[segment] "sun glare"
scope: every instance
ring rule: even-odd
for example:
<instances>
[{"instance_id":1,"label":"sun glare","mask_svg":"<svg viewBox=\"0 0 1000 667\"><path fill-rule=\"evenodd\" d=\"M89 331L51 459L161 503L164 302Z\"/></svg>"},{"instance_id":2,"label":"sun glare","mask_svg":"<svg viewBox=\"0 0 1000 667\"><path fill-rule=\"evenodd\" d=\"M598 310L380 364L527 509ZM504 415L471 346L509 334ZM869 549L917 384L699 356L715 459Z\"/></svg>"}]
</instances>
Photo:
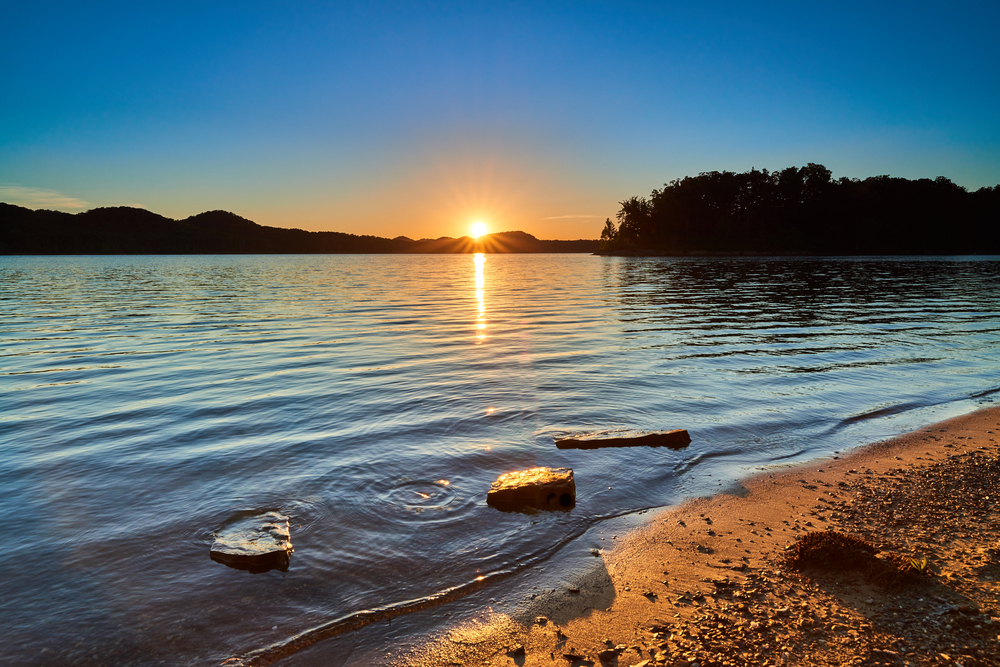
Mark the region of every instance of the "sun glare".
<instances>
[{"instance_id":1,"label":"sun glare","mask_svg":"<svg viewBox=\"0 0 1000 667\"><path fill-rule=\"evenodd\" d=\"M481 221L477 221L472 224L471 231L473 238L478 238L478 237L487 233L487 228L485 224Z\"/></svg>"}]
</instances>

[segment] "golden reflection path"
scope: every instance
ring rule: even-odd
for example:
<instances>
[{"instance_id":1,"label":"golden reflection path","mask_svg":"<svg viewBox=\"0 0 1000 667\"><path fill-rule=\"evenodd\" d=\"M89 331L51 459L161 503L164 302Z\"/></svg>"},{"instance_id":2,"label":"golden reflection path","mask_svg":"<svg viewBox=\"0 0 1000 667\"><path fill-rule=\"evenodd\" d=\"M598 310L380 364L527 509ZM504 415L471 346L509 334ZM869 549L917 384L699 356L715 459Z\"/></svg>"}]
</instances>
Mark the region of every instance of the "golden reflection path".
<instances>
[{"instance_id":1,"label":"golden reflection path","mask_svg":"<svg viewBox=\"0 0 1000 667\"><path fill-rule=\"evenodd\" d=\"M484 277L485 253L475 253L474 257L475 269L476 298L478 304L478 308L476 320L476 326L477 344L481 344L486 338L486 324L485 311L484 290L485 282Z\"/></svg>"}]
</instances>

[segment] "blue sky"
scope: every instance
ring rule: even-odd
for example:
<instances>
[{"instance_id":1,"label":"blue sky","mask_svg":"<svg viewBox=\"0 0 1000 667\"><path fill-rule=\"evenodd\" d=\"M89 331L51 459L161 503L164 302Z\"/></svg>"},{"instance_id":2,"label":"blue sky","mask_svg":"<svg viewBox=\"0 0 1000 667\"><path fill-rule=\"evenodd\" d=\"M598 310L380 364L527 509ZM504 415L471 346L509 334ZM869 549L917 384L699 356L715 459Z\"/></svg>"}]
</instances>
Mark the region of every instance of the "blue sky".
<instances>
[{"instance_id":1,"label":"blue sky","mask_svg":"<svg viewBox=\"0 0 1000 667\"><path fill-rule=\"evenodd\" d=\"M578 2L244 3L237 8L206 3L49 3L43 1L6 6L0 53L0 201L79 212L95 206L140 205L173 218L223 208L268 225L419 238L465 234L474 219L484 219L492 230L521 229L545 238L595 238L620 199L647 192L676 177L712 170L775 169L819 161L839 176L947 177L971 189L1000 183L1000 3L704 3Z\"/></svg>"}]
</instances>

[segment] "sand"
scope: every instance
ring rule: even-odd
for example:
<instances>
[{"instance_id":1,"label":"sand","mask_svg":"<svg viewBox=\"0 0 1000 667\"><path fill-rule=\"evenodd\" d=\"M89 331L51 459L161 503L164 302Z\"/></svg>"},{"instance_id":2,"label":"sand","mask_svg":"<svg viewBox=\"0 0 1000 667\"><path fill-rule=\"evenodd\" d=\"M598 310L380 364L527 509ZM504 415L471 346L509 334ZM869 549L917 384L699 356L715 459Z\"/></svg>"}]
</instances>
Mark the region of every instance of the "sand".
<instances>
[{"instance_id":1,"label":"sand","mask_svg":"<svg viewBox=\"0 0 1000 667\"><path fill-rule=\"evenodd\" d=\"M575 577L572 584L520 601L515 610L451 628L391 662L400 665L634 666L799 665L1000 665L1000 514L996 500L1000 492L1000 408L994 406L837 457L749 478L713 497L693 500L659 514L649 525L627 536L616 549L599 553L593 566ZM829 530L857 537L879 548L877 568L849 568L846 561L798 572L787 562L803 535Z\"/></svg>"}]
</instances>

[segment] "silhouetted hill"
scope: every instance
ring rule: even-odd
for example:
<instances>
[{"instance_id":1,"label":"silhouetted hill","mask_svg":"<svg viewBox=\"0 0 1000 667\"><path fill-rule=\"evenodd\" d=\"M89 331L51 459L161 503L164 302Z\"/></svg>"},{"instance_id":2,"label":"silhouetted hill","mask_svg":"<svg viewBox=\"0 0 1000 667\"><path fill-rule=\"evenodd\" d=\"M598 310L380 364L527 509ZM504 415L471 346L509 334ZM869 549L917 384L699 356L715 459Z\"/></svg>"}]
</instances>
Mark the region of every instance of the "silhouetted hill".
<instances>
[{"instance_id":1,"label":"silhouetted hill","mask_svg":"<svg viewBox=\"0 0 1000 667\"><path fill-rule=\"evenodd\" d=\"M403 252L434 253L469 253L476 252L499 253L537 253L596 252L598 241L580 240L570 241L548 240L540 240L530 234L519 231L509 231L484 235L476 239L466 236L458 238L443 237L435 240L422 240L414 243L413 248Z\"/></svg>"},{"instance_id":2,"label":"silhouetted hill","mask_svg":"<svg viewBox=\"0 0 1000 667\"><path fill-rule=\"evenodd\" d=\"M753 170L742 173L712 171L670 182L647 197L633 197L621 202L616 225L608 219L601 235L602 254L818 254L841 255L904 254L1000 254L1000 185L970 192L946 178L910 180L883 175L862 179L836 179L823 165L811 163L802 168L790 167L779 171Z\"/></svg>"},{"instance_id":3,"label":"silhouetted hill","mask_svg":"<svg viewBox=\"0 0 1000 667\"><path fill-rule=\"evenodd\" d=\"M317 232L263 226L227 211L209 211L180 220L174 220L140 208L124 207L99 208L76 214L45 210L34 210L0 202L0 254L263 254L434 253L501 252L516 253L571 252L595 252L599 243L595 240L561 241L540 240L523 232L509 232L487 235L474 240L468 237L414 241L402 236L393 239L336 232Z\"/></svg>"}]
</instances>

